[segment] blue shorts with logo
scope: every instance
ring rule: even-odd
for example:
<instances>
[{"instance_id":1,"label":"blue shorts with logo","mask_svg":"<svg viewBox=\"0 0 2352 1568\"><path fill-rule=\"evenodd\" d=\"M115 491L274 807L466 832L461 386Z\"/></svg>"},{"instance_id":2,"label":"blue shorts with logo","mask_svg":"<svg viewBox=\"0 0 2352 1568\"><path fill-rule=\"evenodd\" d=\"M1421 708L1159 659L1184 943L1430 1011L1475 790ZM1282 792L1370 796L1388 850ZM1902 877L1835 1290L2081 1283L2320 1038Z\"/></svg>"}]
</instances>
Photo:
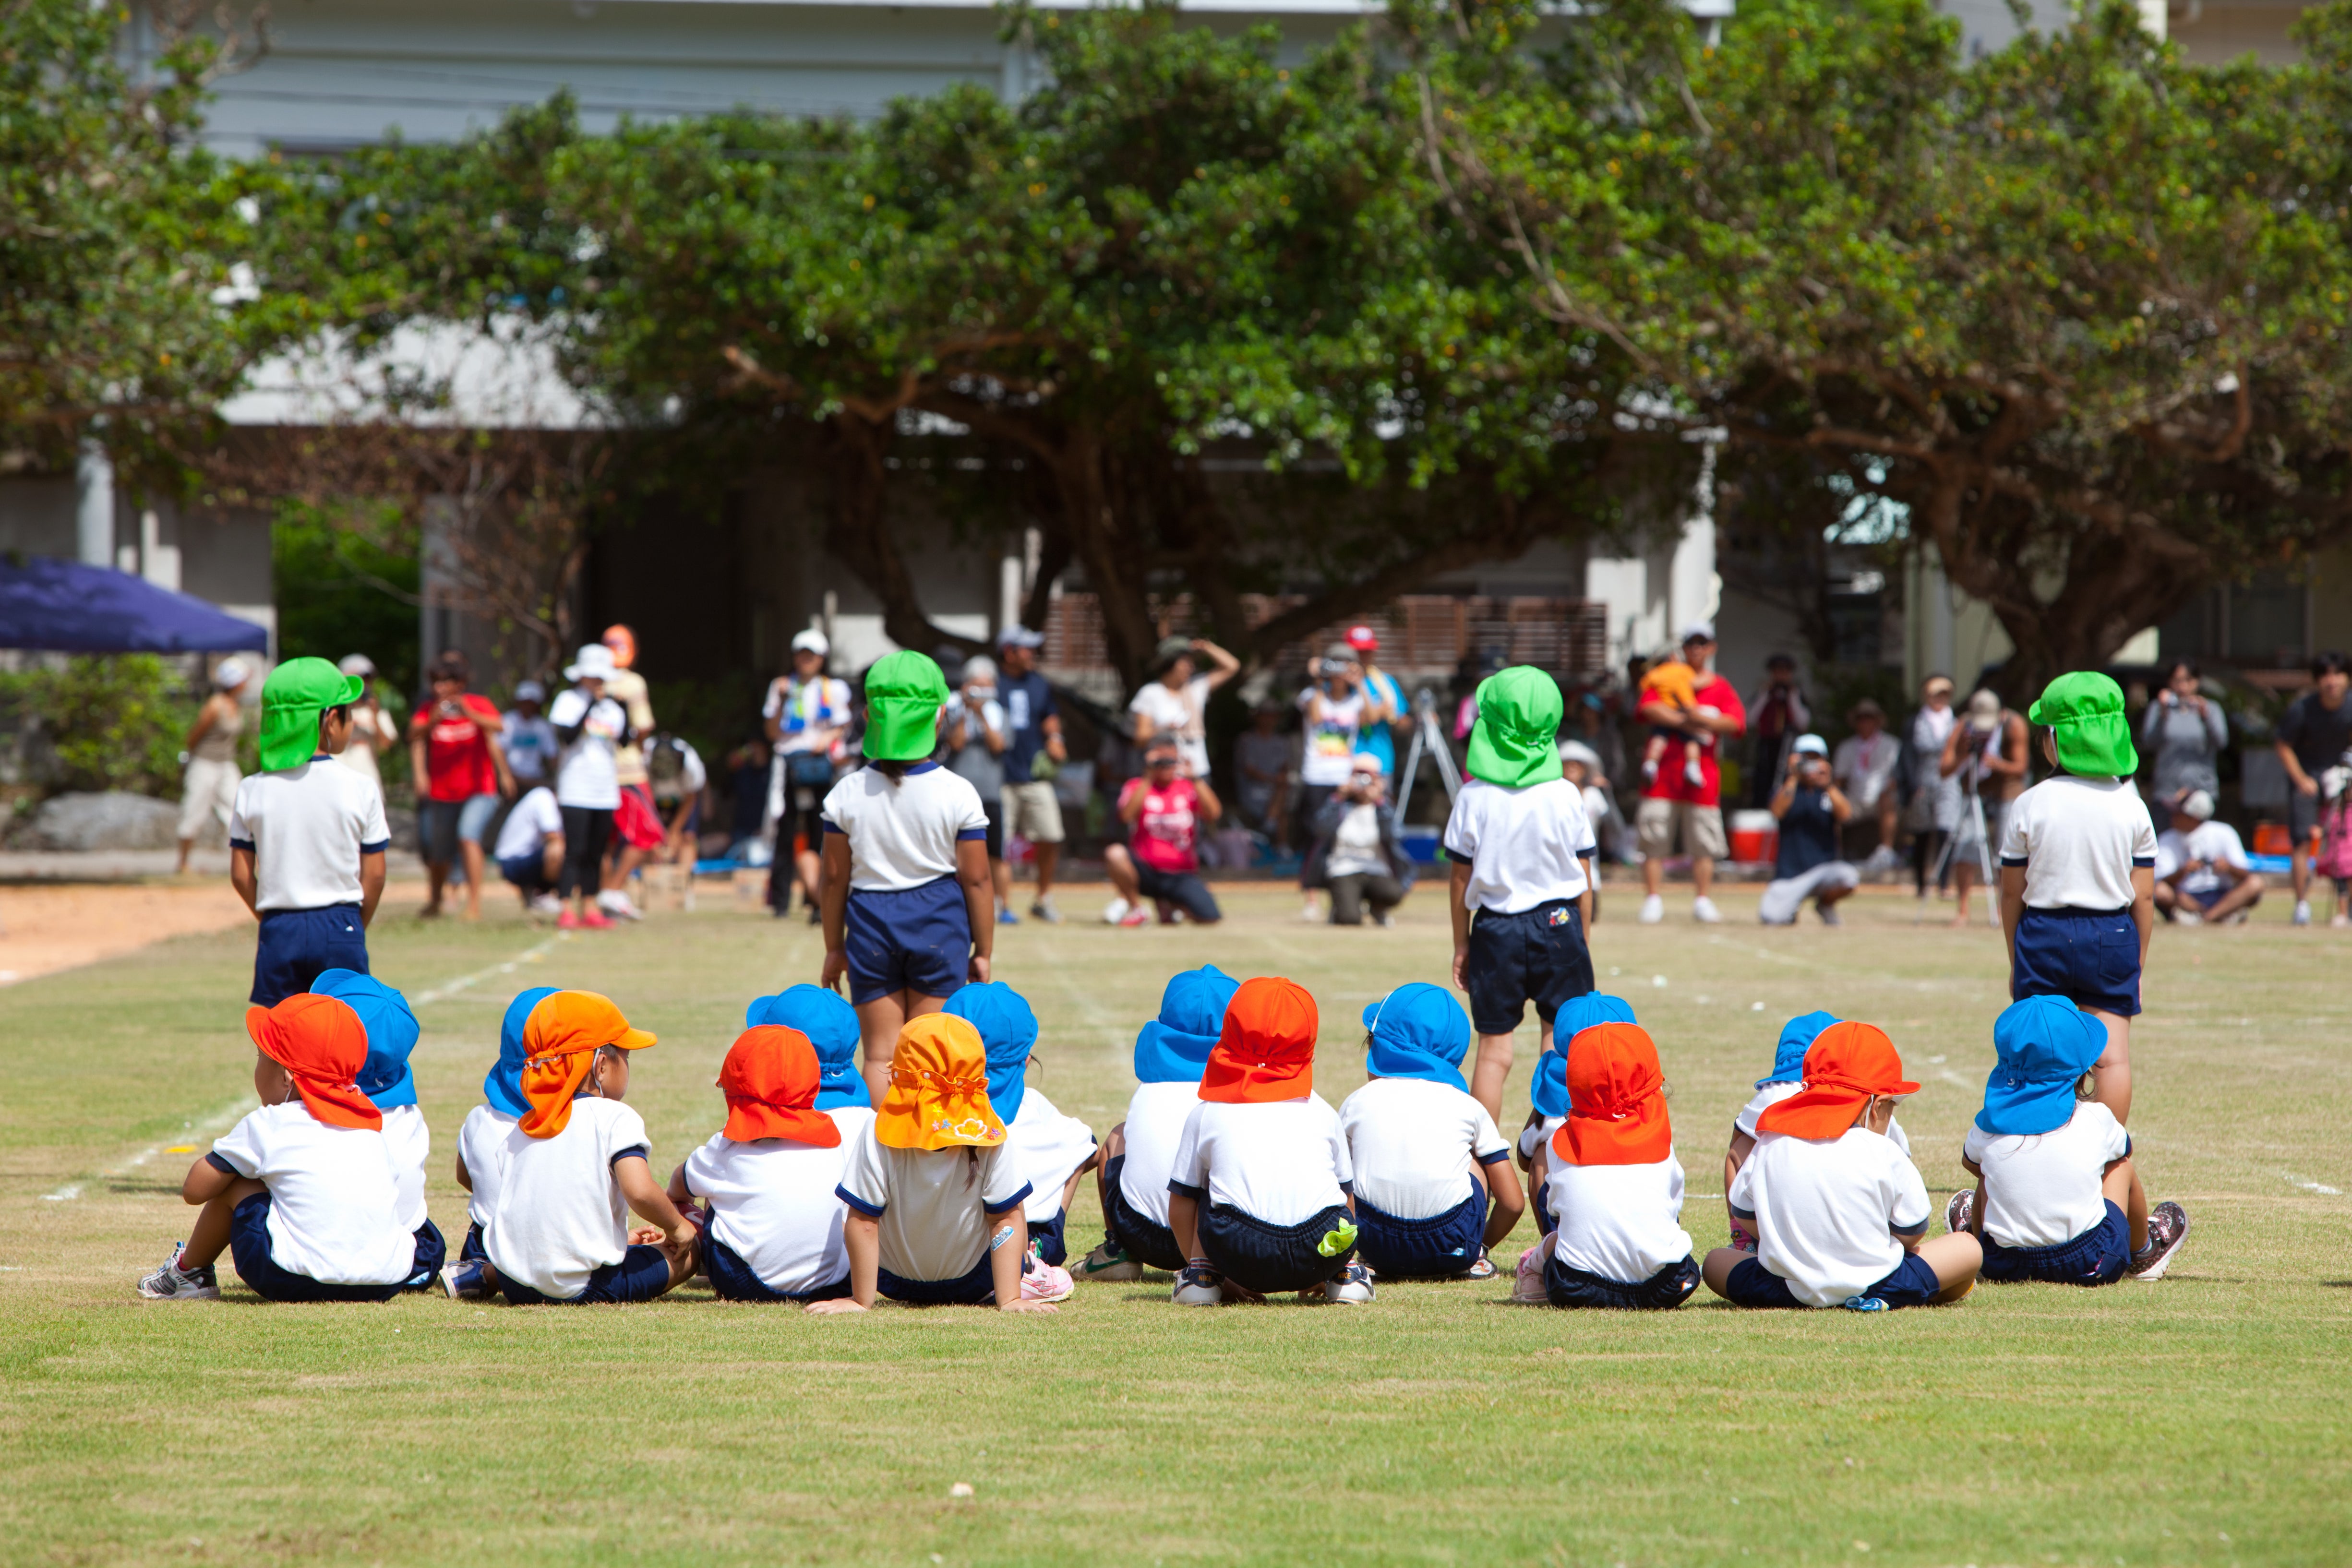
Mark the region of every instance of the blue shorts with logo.
<instances>
[{"instance_id":1,"label":"blue shorts with logo","mask_svg":"<svg viewBox=\"0 0 2352 1568\"><path fill-rule=\"evenodd\" d=\"M499 1287L509 1305L619 1303L645 1302L657 1299L671 1288L669 1262L661 1249L653 1245L630 1244L622 1261L595 1268L581 1293L572 1298L549 1297L528 1286L499 1274Z\"/></svg>"},{"instance_id":2,"label":"blue shorts with logo","mask_svg":"<svg viewBox=\"0 0 2352 1568\"><path fill-rule=\"evenodd\" d=\"M1557 901L1511 915L1481 908L1475 915L1464 966L1464 984L1471 1000L1471 1015L1477 1032L1489 1035L1509 1034L1521 1024L1527 1002L1534 1002L1539 1020L1549 1026L1565 1001L1590 993L1594 988L1592 967L1577 905L1571 901Z\"/></svg>"},{"instance_id":3,"label":"blue shorts with logo","mask_svg":"<svg viewBox=\"0 0 2352 1568\"><path fill-rule=\"evenodd\" d=\"M1122 1188L1125 1154L1110 1156L1105 1164L1105 1227L1121 1249L1146 1267L1171 1271L1181 1270L1187 1262L1168 1225L1152 1220L1137 1207Z\"/></svg>"},{"instance_id":4,"label":"blue shorts with logo","mask_svg":"<svg viewBox=\"0 0 2352 1568\"><path fill-rule=\"evenodd\" d=\"M846 1273L831 1284L805 1292L780 1292L765 1283L738 1252L706 1228L700 1239L701 1257L713 1293L722 1300L754 1302L801 1302L844 1298L851 1294L851 1277Z\"/></svg>"},{"instance_id":5,"label":"blue shorts with logo","mask_svg":"<svg viewBox=\"0 0 2352 1568\"><path fill-rule=\"evenodd\" d=\"M370 968L360 904L337 904L320 908L263 912L259 923L251 1003L272 1008L288 997L309 990L319 974L329 968L348 968L364 976Z\"/></svg>"},{"instance_id":6,"label":"blue shorts with logo","mask_svg":"<svg viewBox=\"0 0 2352 1568\"><path fill-rule=\"evenodd\" d=\"M2137 927L2129 910L2100 911L2027 908L2021 915L2016 936L2011 989L2013 1000L2043 994L2063 997L2083 1008L2131 1018L2140 1012L2141 964Z\"/></svg>"},{"instance_id":7,"label":"blue shorts with logo","mask_svg":"<svg viewBox=\"0 0 2352 1568\"><path fill-rule=\"evenodd\" d=\"M1803 1309L1810 1305L1795 1298L1784 1279L1769 1271L1757 1258L1748 1257L1734 1267L1727 1279L1725 1297L1739 1307ZM1916 1254L1907 1253L1894 1270L1856 1294L1884 1301L1890 1309L1929 1305L1942 1291L1933 1269Z\"/></svg>"},{"instance_id":8,"label":"blue shorts with logo","mask_svg":"<svg viewBox=\"0 0 2352 1568\"><path fill-rule=\"evenodd\" d=\"M1303 1291L1339 1277L1356 1254L1354 1246L1335 1256L1323 1256L1319 1243L1334 1228L1353 1222L1348 1208L1334 1205L1296 1226L1276 1226L1227 1204L1204 1204L1197 1234L1202 1251L1218 1272L1242 1288L1263 1294L1285 1291Z\"/></svg>"},{"instance_id":9,"label":"blue shorts with logo","mask_svg":"<svg viewBox=\"0 0 2352 1568\"><path fill-rule=\"evenodd\" d=\"M1360 1197L1356 1203L1360 1258L1381 1278L1454 1278L1472 1268L1482 1255L1488 1199L1486 1188L1474 1182L1472 1191L1459 1203L1435 1216L1412 1220L1388 1215Z\"/></svg>"},{"instance_id":10,"label":"blue shorts with logo","mask_svg":"<svg viewBox=\"0 0 2352 1568\"><path fill-rule=\"evenodd\" d=\"M415 1232L411 1273L400 1282L384 1285L328 1284L284 1269L274 1258L268 1226L272 1197L265 1191L242 1199L233 1210L230 1246L233 1265L239 1278L258 1295L273 1302L385 1301L401 1293L428 1288L437 1276L446 1256L446 1239L428 1218Z\"/></svg>"},{"instance_id":11,"label":"blue shorts with logo","mask_svg":"<svg viewBox=\"0 0 2352 1568\"><path fill-rule=\"evenodd\" d=\"M861 1004L904 990L936 998L950 997L966 983L972 946L969 911L961 885L954 876L942 878L908 890L851 890L846 900L845 947L852 1004Z\"/></svg>"},{"instance_id":12,"label":"blue shorts with logo","mask_svg":"<svg viewBox=\"0 0 2352 1568\"><path fill-rule=\"evenodd\" d=\"M2131 1256L2127 1218L2121 1207L2109 1199L2102 1222L2066 1242L2045 1248L2013 1248L2002 1245L1988 1235L1980 1237L1983 1255L1980 1278L1994 1283L2038 1281L2084 1286L2110 1285L2121 1278Z\"/></svg>"}]
</instances>

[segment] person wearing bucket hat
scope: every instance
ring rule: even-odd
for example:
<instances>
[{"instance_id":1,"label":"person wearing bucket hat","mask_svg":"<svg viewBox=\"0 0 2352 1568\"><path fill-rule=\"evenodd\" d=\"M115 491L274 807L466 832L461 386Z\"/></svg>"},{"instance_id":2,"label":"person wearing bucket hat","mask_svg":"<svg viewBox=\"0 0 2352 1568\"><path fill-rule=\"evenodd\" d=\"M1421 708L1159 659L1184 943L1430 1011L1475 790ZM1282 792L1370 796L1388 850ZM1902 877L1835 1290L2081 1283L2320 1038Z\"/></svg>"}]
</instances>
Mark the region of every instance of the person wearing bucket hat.
<instances>
[{"instance_id":1,"label":"person wearing bucket hat","mask_svg":"<svg viewBox=\"0 0 2352 1568\"><path fill-rule=\"evenodd\" d=\"M1541 1027L1539 1052L1552 1045L1554 1019L1563 1003L1593 988L1587 935L1597 908L1597 880L1591 862L1599 847L1579 788L1564 778L1556 743L1564 705L1558 684L1541 670L1522 664L1489 675L1476 689L1478 714L1466 751L1469 777L1454 802L1442 840L1452 865L1449 895L1454 939L1453 983L1470 997L1469 1012L1479 1040L1469 1090L1493 1118L1499 1118L1503 1090L1513 1062L1512 1037L1532 1000Z\"/></svg>"},{"instance_id":2,"label":"person wearing bucket hat","mask_svg":"<svg viewBox=\"0 0 2352 1568\"><path fill-rule=\"evenodd\" d=\"M1992 1283L2034 1281L2086 1286L2111 1284L2128 1273L2148 1281L2160 1278L2189 1232L2189 1217L2177 1202L2150 1206L2131 1158L2133 1141L2105 1106L2084 1095L2084 1081L2105 1046L2106 1028L2096 1017L2057 997L2036 996L2015 1002L1996 1019L1993 1031L1997 1061L1988 1079L1982 1105L1963 1143L1962 1164L1977 1185L1955 1193L1945 1212L1948 1230L1978 1236L1984 1252L1982 1277Z\"/></svg>"},{"instance_id":3,"label":"person wearing bucket hat","mask_svg":"<svg viewBox=\"0 0 2352 1568\"><path fill-rule=\"evenodd\" d=\"M1603 1022L1637 1023L1633 1007L1622 998L1591 992L1564 1004L1553 1023L1553 1049L1539 1052L1530 1078L1530 1112L1515 1143L1517 1164L1526 1172L1531 1208L1539 1218L1549 1213L1546 1192L1549 1144L1569 1113L1570 1103L1566 1082L1565 1043L1582 1030Z\"/></svg>"},{"instance_id":4,"label":"person wearing bucket hat","mask_svg":"<svg viewBox=\"0 0 2352 1568\"><path fill-rule=\"evenodd\" d=\"M1930 1206L1924 1182L1911 1160L1885 1135L1897 1102L1920 1087L1903 1078L1903 1063L1887 1034L1872 1025L1841 1020L1822 1028L1804 1054L1802 1088L1760 1113L1756 1145L1726 1193L1733 1215L1757 1240L1753 1250L1726 1246L1710 1252L1702 1268L1712 1291L1741 1307L1843 1307L1867 1312L1957 1301L1974 1285L1982 1257L1976 1238L1963 1234L1926 1239Z\"/></svg>"},{"instance_id":5,"label":"person wearing bucket hat","mask_svg":"<svg viewBox=\"0 0 2352 1568\"><path fill-rule=\"evenodd\" d=\"M1339 1112L1354 1173L1353 1195L1362 1261L1380 1277L1485 1280L1496 1273L1486 1250L1509 1234L1525 1210L1524 1193L1510 1160L1511 1147L1482 1104L1469 1094L1459 1068L1471 1045L1471 1025L1461 1006L1441 987L1412 981L1363 1008L1368 1082L1345 1099Z\"/></svg>"},{"instance_id":6,"label":"person wearing bucket hat","mask_svg":"<svg viewBox=\"0 0 2352 1568\"><path fill-rule=\"evenodd\" d=\"M1103 1156L1088 1124L1060 1113L1051 1100L1026 1081L1040 1028L1026 998L1000 981L961 988L942 1010L967 1021L981 1034L989 1061L989 1098L1006 1125L1006 1157L1033 1188L1024 1208L1033 1261L1058 1270L1067 1260L1066 1231L1068 1207L1083 1176L1099 1166Z\"/></svg>"},{"instance_id":7,"label":"person wearing bucket hat","mask_svg":"<svg viewBox=\"0 0 2352 1568\"><path fill-rule=\"evenodd\" d=\"M2214 796L2203 789L2189 789L2168 803L2171 826L2158 836L2157 860L2153 872L2153 895L2160 916L2185 925L2230 922L2243 924L2264 893L2264 878L2254 873L2237 829L2216 819Z\"/></svg>"},{"instance_id":8,"label":"person wearing bucket hat","mask_svg":"<svg viewBox=\"0 0 2352 1568\"><path fill-rule=\"evenodd\" d=\"M949 690L939 665L926 654L902 650L878 660L866 674L865 766L838 781L824 797L821 913L825 948L819 984L838 991L845 981L861 1024L866 1077L877 1104L890 1076L889 1062L907 1020L938 1011L962 985L987 981L994 934L994 887L987 853L987 812L971 783L933 760Z\"/></svg>"},{"instance_id":9,"label":"person wearing bucket hat","mask_svg":"<svg viewBox=\"0 0 2352 1568\"><path fill-rule=\"evenodd\" d=\"M499 1179L505 1168L511 1134L530 1107L521 1092L521 1078L526 1060L525 1031L535 1008L559 992L553 987L526 988L512 999L502 1015L498 1056L483 1080L484 1102L469 1111L458 1129L455 1175L457 1185L468 1193L468 1229L458 1254L442 1271L443 1287L453 1299L478 1299L488 1292L482 1270L488 1258L482 1239L497 1204Z\"/></svg>"},{"instance_id":10,"label":"person wearing bucket hat","mask_svg":"<svg viewBox=\"0 0 2352 1568\"><path fill-rule=\"evenodd\" d=\"M2101 1017L2109 1042L2093 1073L2096 1099L2127 1124L2131 1101L2130 1019L2139 1012L2141 975L2156 920L2155 873L2158 842L2151 815L2131 781L2138 765L2119 686L2104 674L2078 672L2056 677L2029 709L2045 758L2061 770L2018 796L2006 813L2000 839L2001 919L2011 961L2011 998L2042 995L2060 996Z\"/></svg>"},{"instance_id":11,"label":"person wearing bucket hat","mask_svg":"<svg viewBox=\"0 0 2352 1568\"><path fill-rule=\"evenodd\" d=\"M261 770L239 782L229 826L232 886L259 921L251 1001L266 1008L304 991L323 970L341 967L365 974L369 967L365 934L383 894L390 837L380 790L362 776L332 761L352 738L350 706L362 685L323 659L299 658L278 664L263 684L261 732Z\"/></svg>"},{"instance_id":12,"label":"person wearing bucket hat","mask_svg":"<svg viewBox=\"0 0 2352 1568\"><path fill-rule=\"evenodd\" d=\"M776 995L755 999L746 1010L745 1028L776 1025L798 1030L808 1039L818 1059L821 1077L814 1107L833 1115L846 1137L856 1134L873 1116L873 1098L859 1062L860 1031L856 1011L837 993L806 983L792 986Z\"/></svg>"},{"instance_id":13,"label":"person wearing bucket hat","mask_svg":"<svg viewBox=\"0 0 2352 1568\"><path fill-rule=\"evenodd\" d=\"M341 1000L361 1017L368 1040L367 1056L354 1082L383 1116L383 1135L399 1183L401 1221L422 1239L429 1228L436 1252L446 1253L445 1242L428 1217L425 1186L432 1139L419 1105L408 1059L422 1031L412 1009L399 992L371 977L341 968L324 971L312 983L311 992Z\"/></svg>"},{"instance_id":14,"label":"person wearing bucket hat","mask_svg":"<svg viewBox=\"0 0 2352 1568\"><path fill-rule=\"evenodd\" d=\"M1380 695L1370 688L1355 650L1343 642L1328 644L1320 659L1309 664L1313 680L1297 701L1302 715L1303 747L1298 769L1299 789L1293 803L1296 843L1312 843L1314 823L1326 803L1348 782L1365 731L1385 724L1392 716ZM1320 863L1310 857L1301 867L1302 921L1318 920L1317 893L1322 886Z\"/></svg>"},{"instance_id":15,"label":"person wearing bucket hat","mask_svg":"<svg viewBox=\"0 0 2352 1568\"><path fill-rule=\"evenodd\" d=\"M1205 709L1211 695L1240 672L1240 660L1208 639L1179 635L1162 639L1154 653L1154 676L1138 688L1129 705L1134 740L1139 749L1156 736L1171 737L1179 745L1184 777L1206 780L1211 768L1205 736Z\"/></svg>"},{"instance_id":16,"label":"person wearing bucket hat","mask_svg":"<svg viewBox=\"0 0 2352 1568\"><path fill-rule=\"evenodd\" d=\"M1721 806L1720 753L1724 743L1746 733L1749 716L1734 685L1708 668L1717 647L1714 627L1703 621L1685 627L1678 643L1682 660L1694 673L1690 708L1645 700L1636 703L1636 716L1644 723L1692 739L1698 747L1699 777L1695 782L1682 767L1663 766L1643 786L1633 821L1643 865L1644 897L1636 918L1644 925L1664 919L1663 877L1667 860L1678 849L1689 857L1694 891L1693 917L1703 925L1719 922L1721 916L1710 895L1715 862L1729 853Z\"/></svg>"},{"instance_id":17,"label":"person wearing bucket hat","mask_svg":"<svg viewBox=\"0 0 2352 1568\"><path fill-rule=\"evenodd\" d=\"M618 667L611 649L599 643L583 645L563 674L575 685L557 695L547 713L559 747L555 774L555 798L563 824L564 857L557 895L571 904L558 917L559 929L607 929L614 924L600 904L604 859L620 799L618 749L633 737L626 709L604 689Z\"/></svg>"},{"instance_id":18,"label":"person wearing bucket hat","mask_svg":"<svg viewBox=\"0 0 2352 1568\"><path fill-rule=\"evenodd\" d=\"M1832 1013L1817 1010L1789 1019L1778 1037L1772 1066L1766 1077L1756 1082L1754 1094L1737 1114L1724 1164L1723 1177L1726 1193L1755 1145L1759 1116L1769 1107L1801 1092L1803 1085L1803 1065L1807 1051L1822 1030L1841 1021ZM1753 1249L1755 1238L1736 1214L1729 1218L1733 1247ZM1890 1118L1885 1134L1906 1157L1911 1152L1907 1136L1898 1119Z\"/></svg>"}]
</instances>

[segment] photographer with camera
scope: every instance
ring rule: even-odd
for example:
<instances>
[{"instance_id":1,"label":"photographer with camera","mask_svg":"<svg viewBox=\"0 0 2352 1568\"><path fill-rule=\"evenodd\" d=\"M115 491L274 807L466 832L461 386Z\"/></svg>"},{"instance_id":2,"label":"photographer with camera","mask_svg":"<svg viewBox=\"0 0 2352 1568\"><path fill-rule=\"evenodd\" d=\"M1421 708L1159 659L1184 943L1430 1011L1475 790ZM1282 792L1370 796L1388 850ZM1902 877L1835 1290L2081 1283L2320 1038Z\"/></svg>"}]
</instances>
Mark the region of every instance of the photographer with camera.
<instances>
[{"instance_id":1,"label":"photographer with camera","mask_svg":"<svg viewBox=\"0 0 2352 1568\"><path fill-rule=\"evenodd\" d=\"M1790 746L1787 775L1768 806L1780 825L1775 879L1766 886L1759 904L1759 920L1767 925L1793 925L1809 897L1825 925L1843 924L1834 905L1853 892L1860 883L1859 869L1839 856L1840 830L1853 816L1852 805L1832 779L1828 749L1822 737L1810 733L1799 736Z\"/></svg>"},{"instance_id":2,"label":"photographer with camera","mask_svg":"<svg viewBox=\"0 0 2352 1568\"><path fill-rule=\"evenodd\" d=\"M2141 749L2153 759L2149 798L2168 807L2195 790L2214 794L2220 789L2218 758L2230 741L2227 719L2220 705L2201 695L2201 671L2189 659L2170 661L2162 688L2143 712L2139 740Z\"/></svg>"},{"instance_id":3,"label":"photographer with camera","mask_svg":"<svg viewBox=\"0 0 2352 1568\"><path fill-rule=\"evenodd\" d=\"M1349 779L1319 809L1311 825L1316 836L1308 859L1330 892L1332 925L1361 925L1367 904L1376 925L1392 925L1392 913L1412 886L1415 869L1399 837L1380 758L1370 753L1360 753L1353 759Z\"/></svg>"},{"instance_id":4,"label":"photographer with camera","mask_svg":"<svg viewBox=\"0 0 2352 1568\"><path fill-rule=\"evenodd\" d=\"M2005 707L1993 691L1980 688L1969 698L1965 717L1954 725L1947 739L1939 766L1942 776L1958 781L1960 793L1960 811L1948 854L1956 895L1955 929L1969 925L1970 890L1981 877L1991 897L1990 866L1995 848L2000 841L2002 819L2008 805L2024 788L2029 758L2027 727L2021 716Z\"/></svg>"}]
</instances>

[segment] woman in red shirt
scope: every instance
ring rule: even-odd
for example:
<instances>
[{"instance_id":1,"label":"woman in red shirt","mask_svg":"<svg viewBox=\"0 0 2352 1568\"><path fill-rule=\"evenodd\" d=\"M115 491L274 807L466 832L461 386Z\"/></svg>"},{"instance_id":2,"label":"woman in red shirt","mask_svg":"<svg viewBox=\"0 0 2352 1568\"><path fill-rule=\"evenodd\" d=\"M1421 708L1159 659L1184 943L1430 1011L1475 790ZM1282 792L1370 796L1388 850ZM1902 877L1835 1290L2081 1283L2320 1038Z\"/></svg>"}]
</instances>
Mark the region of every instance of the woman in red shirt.
<instances>
[{"instance_id":1,"label":"woman in red shirt","mask_svg":"<svg viewBox=\"0 0 2352 1568\"><path fill-rule=\"evenodd\" d=\"M1148 899L1159 904L1162 923L1172 920L1171 906L1178 907L1195 925L1213 925L1222 918L1221 909L1198 873L1197 839L1201 825L1219 820L1223 808L1206 780L1181 777L1181 754L1174 735L1161 735L1146 743L1144 776L1127 781L1117 801L1119 818L1130 827L1130 844L1105 847L1106 870L1118 895L1106 911L1107 923L1140 926L1148 918L1142 904Z\"/></svg>"}]
</instances>

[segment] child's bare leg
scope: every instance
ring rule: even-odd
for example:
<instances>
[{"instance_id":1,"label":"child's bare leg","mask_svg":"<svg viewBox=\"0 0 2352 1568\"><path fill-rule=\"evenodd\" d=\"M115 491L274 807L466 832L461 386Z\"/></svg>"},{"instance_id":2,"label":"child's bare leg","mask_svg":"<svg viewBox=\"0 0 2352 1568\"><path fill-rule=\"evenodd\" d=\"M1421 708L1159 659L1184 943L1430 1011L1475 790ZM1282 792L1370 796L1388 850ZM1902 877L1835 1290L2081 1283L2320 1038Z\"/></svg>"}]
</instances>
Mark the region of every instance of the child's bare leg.
<instances>
[{"instance_id":1,"label":"child's bare leg","mask_svg":"<svg viewBox=\"0 0 2352 1568\"><path fill-rule=\"evenodd\" d=\"M1513 1063L1513 1034L1481 1034L1477 1038L1476 1056L1471 1083L1471 1093L1486 1110L1490 1117L1500 1119L1499 1108L1503 1089Z\"/></svg>"},{"instance_id":2,"label":"child's bare leg","mask_svg":"<svg viewBox=\"0 0 2352 1568\"><path fill-rule=\"evenodd\" d=\"M1977 1237L1968 1231L1933 1238L1922 1243L1916 1253L1936 1273L1940 1287L1936 1304L1948 1304L1966 1295L1974 1283L1982 1263L1982 1248Z\"/></svg>"},{"instance_id":3,"label":"child's bare leg","mask_svg":"<svg viewBox=\"0 0 2352 1568\"><path fill-rule=\"evenodd\" d=\"M1094 1167L1099 1205L1104 1214L1108 1215L1110 1207L1108 1166L1112 1159L1123 1156L1125 1150L1124 1124L1123 1120L1106 1134L1099 1149L1100 1157Z\"/></svg>"},{"instance_id":4,"label":"child's bare leg","mask_svg":"<svg viewBox=\"0 0 2352 1568\"><path fill-rule=\"evenodd\" d=\"M2103 1194L2106 1200L2116 1204L2126 1213L2131 1248L2136 1254L2147 1246L2147 1218L2149 1207L2146 1193L2132 1161L2127 1157L2115 1163L2106 1172L2103 1183Z\"/></svg>"},{"instance_id":5,"label":"child's bare leg","mask_svg":"<svg viewBox=\"0 0 2352 1568\"><path fill-rule=\"evenodd\" d=\"M1107 1157L1099 1145L1087 1161L1075 1169L1066 1181L1062 1196L1062 1210L1066 1216L1082 1179L1089 1173L1099 1170L1105 1163Z\"/></svg>"},{"instance_id":6,"label":"child's bare leg","mask_svg":"<svg viewBox=\"0 0 2352 1568\"><path fill-rule=\"evenodd\" d=\"M1727 1248L1712 1249L1702 1261L1702 1278L1708 1289L1719 1297L1728 1299L1727 1280L1730 1273L1738 1265L1753 1258L1754 1253Z\"/></svg>"},{"instance_id":7,"label":"child's bare leg","mask_svg":"<svg viewBox=\"0 0 2352 1568\"><path fill-rule=\"evenodd\" d=\"M908 993L903 991L886 994L855 1006L859 1021L864 1061L863 1072L875 1103L878 1105L888 1086L889 1065L899 1033L908 1015Z\"/></svg>"},{"instance_id":8,"label":"child's bare leg","mask_svg":"<svg viewBox=\"0 0 2352 1568\"><path fill-rule=\"evenodd\" d=\"M1728 1197L1734 1179L1756 1144L1754 1138L1736 1127L1724 1158L1723 1176L1727 1218L1729 1232L1735 1243L1744 1235L1753 1235L1748 1227L1744 1225L1731 1208Z\"/></svg>"},{"instance_id":9,"label":"child's bare leg","mask_svg":"<svg viewBox=\"0 0 2352 1568\"><path fill-rule=\"evenodd\" d=\"M2093 1068L2094 1098L2113 1113L2119 1123L2127 1124L2132 1094L2129 1052L2129 1019L2118 1014L2086 1009L2108 1026L2108 1046Z\"/></svg>"},{"instance_id":10,"label":"child's bare leg","mask_svg":"<svg viewBox=\"0 0 2352 1568\"><path fill-rule=\"evenodd\" d=\"M268 1191L265 1184L254 1178L239 1178L225 1191L204 1203L186 1239L182 1245L178 1263L183 1269L191 1270L212 1264L228 1248L235 1207L247 1197Z\"/></svg>"}]
</instances>

